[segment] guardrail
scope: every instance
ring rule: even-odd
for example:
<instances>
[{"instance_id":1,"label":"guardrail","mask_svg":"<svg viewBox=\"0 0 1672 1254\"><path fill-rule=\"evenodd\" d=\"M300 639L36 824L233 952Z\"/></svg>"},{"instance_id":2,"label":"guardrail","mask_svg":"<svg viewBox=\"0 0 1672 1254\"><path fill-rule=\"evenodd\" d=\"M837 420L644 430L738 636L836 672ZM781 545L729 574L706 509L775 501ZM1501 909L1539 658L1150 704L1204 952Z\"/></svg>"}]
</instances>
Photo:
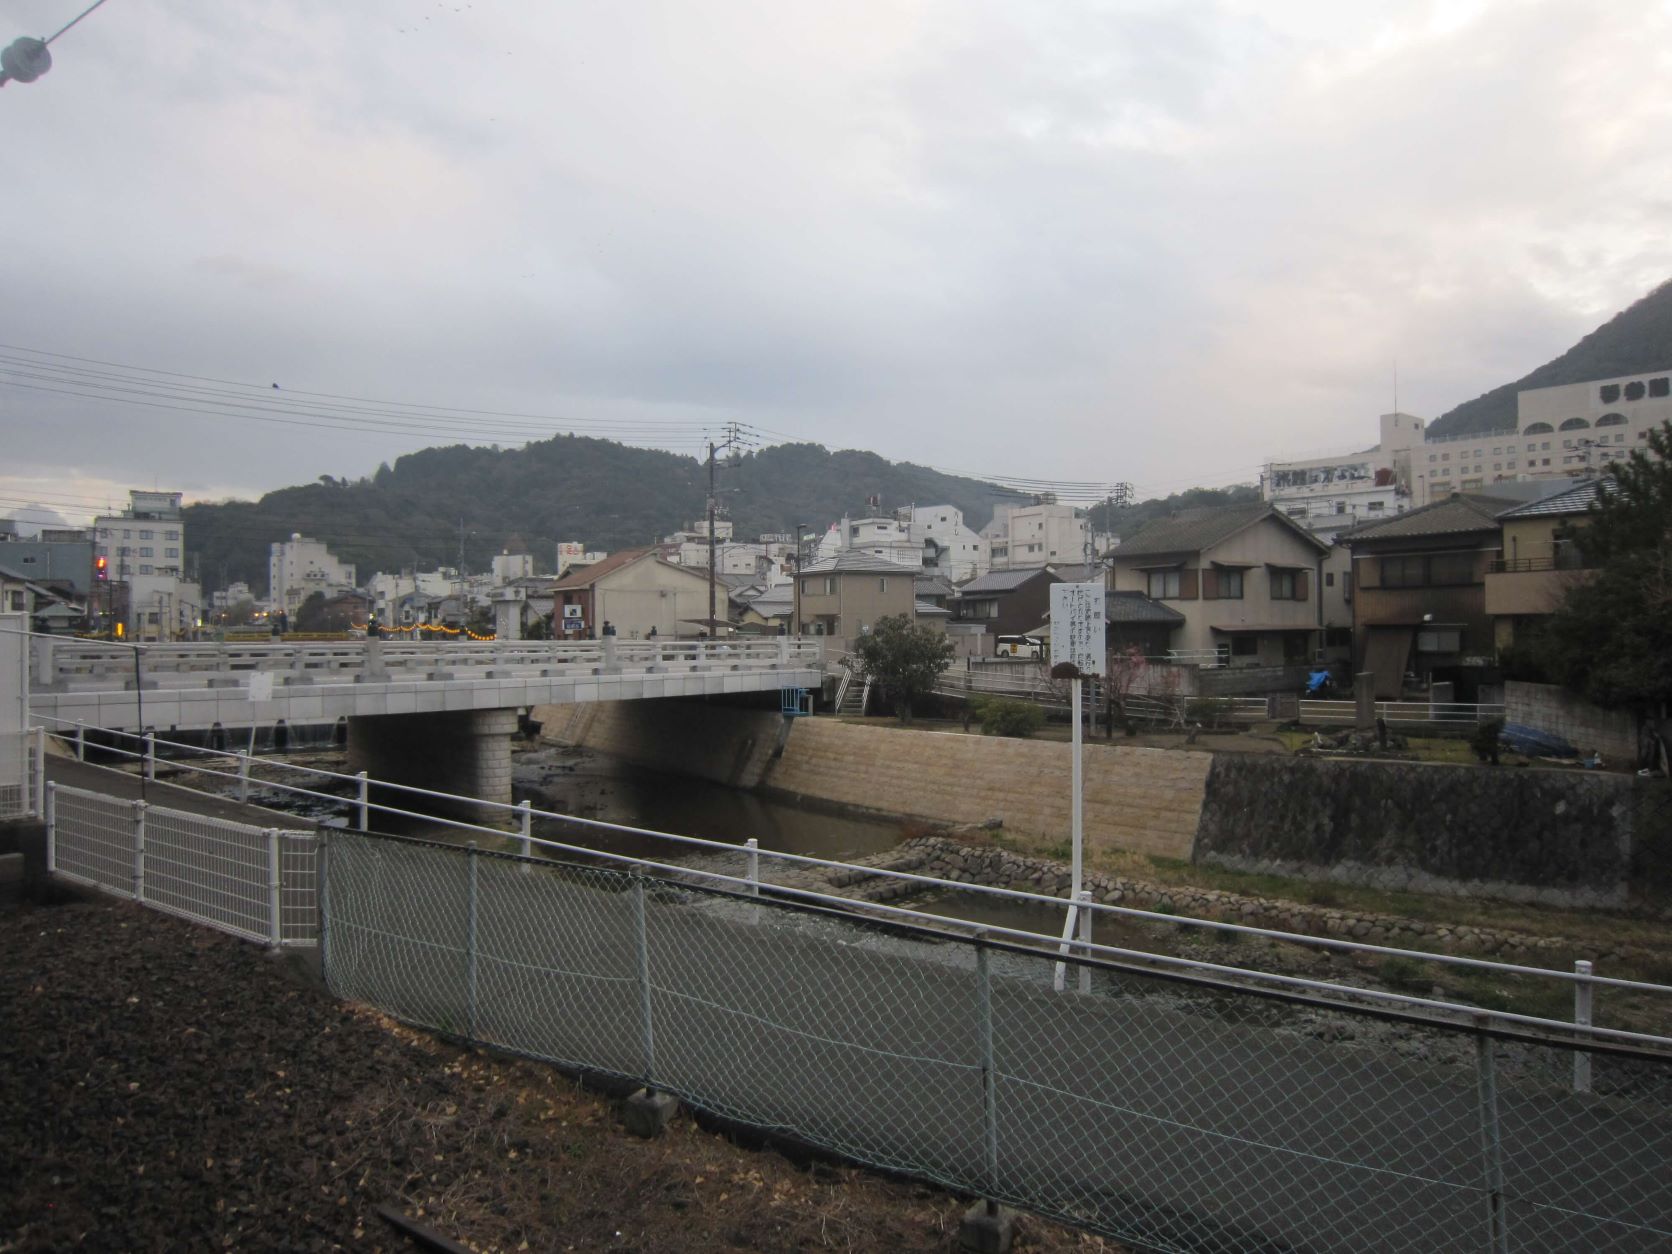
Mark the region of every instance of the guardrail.
<instances>
[{"instance_id":1,"label":"guardrail","mask_svg":"<svg viewBox=\"0 0 1672 1254\"><path fill-rule=\"evenodd\" d=\"M37 728L25 731L0 733L0 821L40 817L44 813L45 783L44 759L45 747L45 729Z\"/></svg>"},{"instance_id":2,"label":"guardrail","mask_svg":"<svg viewBox=\"0 0 1672 1254\"><path fill-rule=\"evenodd\" d=\"M1375 716L1392 725L1437 724L1454 724L1461 727L1505 718L1504 704L1406 701L1377 701ZM1299 704L1299 718L1302 723L1349 725L1356 723L1356 703L1348 700L1303 700Z\"/></svg>"},{"instance_id":3,"label":"guardrail","mask_svg":"<svg viewBox=\"0 0 1672 1254\"><path fill-rule=\"evenodd\" d=\"M47 787L47 865L51 874L269 946L309 946L317 942L317 886L313 832L259 827L50 783Z\"/></svg>"}]
</instances>

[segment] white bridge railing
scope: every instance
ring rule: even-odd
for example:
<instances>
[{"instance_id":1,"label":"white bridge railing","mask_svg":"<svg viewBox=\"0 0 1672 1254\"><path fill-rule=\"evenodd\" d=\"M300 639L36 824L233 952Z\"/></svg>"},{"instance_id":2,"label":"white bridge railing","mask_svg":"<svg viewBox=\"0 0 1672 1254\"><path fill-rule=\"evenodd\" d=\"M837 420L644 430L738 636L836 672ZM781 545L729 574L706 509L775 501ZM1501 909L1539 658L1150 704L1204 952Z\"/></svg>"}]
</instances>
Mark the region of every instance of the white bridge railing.
<instances>
[{"instance_id":1,"label":"white bridge railing","mask_svg":"<svg viewBox=\"0 0 1672 1254\"><path fill-rule=\"evenodd\" d=\"M260 671L330 683L532 677L611 669L676 672L700 669L759 669L818 666L823 653L820 639L801 637L733 637L697 640L628 640L612 637L594 641L510 642L420 642L383 640L264 644L199 643L127 646L36 637L32 646L32 680L37 691L123 686L133 681L137 671L143 681L165 687L209 686L215 681L236 682Z\"/></svg>"}]
</instances>

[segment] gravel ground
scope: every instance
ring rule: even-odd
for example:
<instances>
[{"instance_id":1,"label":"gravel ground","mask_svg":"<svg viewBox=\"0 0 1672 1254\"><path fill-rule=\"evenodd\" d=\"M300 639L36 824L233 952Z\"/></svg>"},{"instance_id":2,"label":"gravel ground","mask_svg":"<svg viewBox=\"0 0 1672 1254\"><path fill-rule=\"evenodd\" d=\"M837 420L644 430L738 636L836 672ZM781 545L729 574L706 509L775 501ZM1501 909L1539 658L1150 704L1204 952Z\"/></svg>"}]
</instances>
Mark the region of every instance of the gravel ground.
<instances>
[{"instance_id":1,"label":"gravel ground","mask_svg":"<svg viewBox=\"0 0 1672 1254\"><path fill-rule=\"evenodd\" d=\"M683 1116L656 1142L639 1141L623 1132L610 1102L548 1067L456 1048L319 993L254 946L126 903L88 901L0 914L0 1193L0 1252L57 1250L401 1250L415 1248L377 1216L386 1204L477 1250L948 1250L966 1201L924 1186L825 1163L797 1164L774 1152L746 1149ZM1016 1249L1033 1252L1119 1250L1101 1240L1024 1217Z\"/></svg>"}]
</instances>

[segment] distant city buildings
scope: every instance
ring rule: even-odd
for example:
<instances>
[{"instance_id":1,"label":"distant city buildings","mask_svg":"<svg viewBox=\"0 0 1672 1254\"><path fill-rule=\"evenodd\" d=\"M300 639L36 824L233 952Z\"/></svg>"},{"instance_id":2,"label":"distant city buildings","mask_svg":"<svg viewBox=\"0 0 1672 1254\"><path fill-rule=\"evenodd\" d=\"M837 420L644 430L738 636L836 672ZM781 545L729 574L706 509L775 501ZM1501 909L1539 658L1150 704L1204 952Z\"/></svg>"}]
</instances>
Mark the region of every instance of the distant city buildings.
<instances>
[{"instance_id":1,"label":"distant city buildings","mask_svg":"<svg viewBox=\"0 0 1672 1254\"><path fill-rule=\"evenodd\" d=\"M119 623L124 635L137 640L168 640L180 638L194 630L202 615L201 594L197 583L185 577L185 538L181 492L131 490L129 507L121 513L99 515L94 521L93 553L94 569L91 612L114 630Z\"/></svg>"}]
</instances>

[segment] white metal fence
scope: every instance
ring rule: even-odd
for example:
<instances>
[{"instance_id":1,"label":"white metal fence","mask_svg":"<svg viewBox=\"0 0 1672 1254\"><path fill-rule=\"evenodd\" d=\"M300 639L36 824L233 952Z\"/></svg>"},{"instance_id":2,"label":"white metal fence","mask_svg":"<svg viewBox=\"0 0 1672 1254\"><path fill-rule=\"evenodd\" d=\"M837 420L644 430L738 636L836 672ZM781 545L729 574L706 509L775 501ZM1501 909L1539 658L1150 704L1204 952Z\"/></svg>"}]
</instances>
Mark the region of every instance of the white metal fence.
<instances>
[{"instance_id":1,"label":"white metal fence","mask_svg":"<svg viewBox=\"0 0 1672 1254\"><path fill-rule=\"evenodd\" d=\"M0 821L40 816L44 803L44 762L45 732L41 728L28 731L0 733Z\"/></svg>"},{"instance_id":2,"label":"white metal fence","mask_svg":"<svg viewBox=\"0 0 1672 1254\"><path fill-rule=\"evenodd\" d=\"M1659 1250L1672 1238L1672 1054L1619 1042L1587 1047L1595 1067L1590 1093L1571 1091L1572 1044L1489 1020L1445 1022L1389 1008L1349 1007L1300 987L1255 991L1208 964L1144 965L1144 955L1088 944L1072 959L1090 978L1053 992L1054 949L1029 938L890 910L888 923L837 912L810 896L618 866L557 864L447 845L333 832L326 835L322 955L329 988L425 1027L581 1069L623 1076L746 1124L786 1133L844 1155L1053 1216L1146 1248L1177 1250Z\"/></svg>"},{"instance_id":3,"label":"white metal fence","mask_svg":"<svg viewBox=\"0 0 1672 1254\"><path fill-rule=\"evenodd\" d=\"M1412 701L1376 701L1375 706L1376 716L1391 725L1429 724L1452 725L1464 728L1505 717L1504 704ZM1356 702L1349 700L1303 700L1299 704L1300 721L1304 723L1352 725L1356 719Z\"/></svg>"},{"instance_id":4,"label":"white metal fence","mask_svg":"<svg viewBox=\"0 0 1672 1254\"><path fill-rule=\"evenodd\" d=\"M51 873L242 937L276 946L312 945L317 937L316 837L311 832L260 827L54 784L48 786L48 865Z\"/></svg>"}]
</instances>

